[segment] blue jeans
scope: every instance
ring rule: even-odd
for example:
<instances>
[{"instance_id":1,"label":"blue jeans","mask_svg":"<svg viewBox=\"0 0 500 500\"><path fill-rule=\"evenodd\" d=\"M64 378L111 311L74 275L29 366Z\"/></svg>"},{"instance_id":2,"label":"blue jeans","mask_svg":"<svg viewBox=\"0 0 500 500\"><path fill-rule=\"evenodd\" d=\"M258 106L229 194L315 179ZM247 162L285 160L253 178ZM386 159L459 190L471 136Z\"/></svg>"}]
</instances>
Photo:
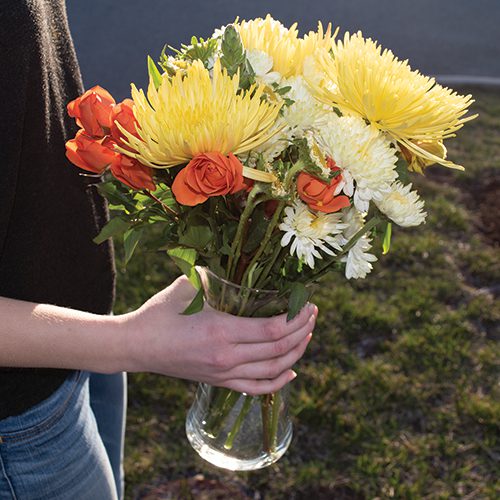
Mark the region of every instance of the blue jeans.
<instances>
[{"instance_id":1,"label":"blue jeans","mask_svg":"<svg viewBox=\"0 0 500 500\"><path fill-rule=\"evenodd\" d=\"M89 388L89 374L84 372L76 372L67 379L58 390L47 399L21 415L0 421L0 500L116 500L118 496L112 469L105 447L99 433L95 417L90 405Z\"/></svg>"},{"instance_id":2,"label":"blue jeans","mask_svg":"<svg viewBox=\"0 0 500 500\"><path fill-rule=\"evenodd\" d=\"M124 472L123 468L124 440L126 420L127 389L126 382L126 373L119 373L108 375L92 373L89 380L90 398L90 405L95 416L100 436L107 451L113 473L119 499L124 497Z\"/></svg>"}]
</instances>

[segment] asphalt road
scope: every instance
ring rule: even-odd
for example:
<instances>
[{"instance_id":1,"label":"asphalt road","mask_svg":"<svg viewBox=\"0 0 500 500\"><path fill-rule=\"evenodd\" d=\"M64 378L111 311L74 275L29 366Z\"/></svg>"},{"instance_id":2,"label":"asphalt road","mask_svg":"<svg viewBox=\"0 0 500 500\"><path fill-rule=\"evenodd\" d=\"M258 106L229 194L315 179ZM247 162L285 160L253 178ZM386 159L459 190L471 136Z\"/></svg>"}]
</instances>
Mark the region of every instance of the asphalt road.
<instances>
[{"instance_id":1,"label":"asphalt road","mask_svg":"<svg viewBox=\"0 0 500 500\"><path fill-rule=\"evenodd\" d=\"M119 100L128 95L130 81L144 87L146 83L146 55L150 54L156 59L165 43L175 46L188 41L193 34L205 37L210 35L214 28L233 21L237 15L245 19L265 16L268 12L288 26L298 20L300 32L315 28L318 20L331 21L343 31L355 31L359 29L393 51L400 58L409 59L412 67L430 75L437 75L442 82L452 84L478 82L500 83L500 0L267 0L216 0L175 2L171 0L67 0L68 15L86 86L98 84L106 88Z\"/></svg>"}]
</instances>

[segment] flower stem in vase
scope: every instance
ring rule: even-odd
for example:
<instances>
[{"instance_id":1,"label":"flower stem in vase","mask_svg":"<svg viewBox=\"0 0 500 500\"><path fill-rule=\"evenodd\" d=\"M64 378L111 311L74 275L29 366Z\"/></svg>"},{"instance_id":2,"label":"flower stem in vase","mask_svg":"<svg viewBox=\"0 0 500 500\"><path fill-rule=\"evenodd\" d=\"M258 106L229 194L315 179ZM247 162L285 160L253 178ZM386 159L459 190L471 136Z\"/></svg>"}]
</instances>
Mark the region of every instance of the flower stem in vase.
<instances>
[{"instance_id":1,"label":"flower stem in vase","mask_svg":"<svg viewBox=\"0 0 500 500\"><path fill-rule=\"evenodd\" d=\"M261 397L261 404L262 426L263 448L266 452L270 453L270 400L271 394L267 394Z\"/></svg>"},{"instance_id":2,"label":"flower stem in vase","mask_svg":"<svg viewBox=\"0 0 500 500\"><path fill-rule=\"evenodd\" d=\"M279 391L271 395L272 397L271 409L272 413L271 421L270 440L270 452L275 452L277 445L277 441L278 429L279 417L281 402L280 393Z\"/></svg>"},{"instance_id":3,"label":"flower stem in vase","mask_svg":"<svg viewBox=\"0 0 500 500\"><path fill-rule=\"evenodd\" d=\"M206 431L215 438L218 435L224 421L239 399L241 393L225 388L216 388L218 393L212 405L212 411L206 426Z\"/></svg>"},{"instance_id":4,"label":"flower stem in vase","mask_svg":"<svg viewBox=\"0 0 500 500\"><path fill-rule=\"evenodd\" d=\"M280 458L289 446L292 434L292 425L288 415L286 402L287 392L280 392L279 396L272 394L253 396L228 389L200 384L198 388L196 397L186 419L186 431L189 441L200 456L215 465L232 470L253 470L267 466ZM246 276L242 279L243 283L232 283L226 278L220 278L207 268L197 268L208 304L218 310L241 317L270 317L285 313L288 303L287 297L280 295L278 290L255 289L248 286L266 280L262 275L263 268L254 263L250 269L245 270ZM272 255L274 263L281 253L273 249ZM238 266L234 258L232 277Z\"/></svg>"},{"instance_id":5,"label":"flower stem in vase","mask_svg":"<svg viewBox=\"0 0 500 500\"><path fill-rule=\"evenodd\" d=\"M243 405L239 414L235 421L233 426L228 435L224 445L225 449L229 450L233 447L234 440L242 424L244 419L248 413L251 407L253 397L243 394L244 400Z\"/></svg>"}]
</instances>

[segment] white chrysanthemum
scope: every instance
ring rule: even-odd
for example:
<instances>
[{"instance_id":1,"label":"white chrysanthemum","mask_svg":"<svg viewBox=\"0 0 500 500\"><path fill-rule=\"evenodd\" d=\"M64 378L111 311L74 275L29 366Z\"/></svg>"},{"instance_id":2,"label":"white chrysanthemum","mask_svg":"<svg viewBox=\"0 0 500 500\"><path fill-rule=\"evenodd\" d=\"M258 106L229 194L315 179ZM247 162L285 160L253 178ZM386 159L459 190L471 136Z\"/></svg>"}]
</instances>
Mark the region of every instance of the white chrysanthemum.
<instances>
[{"instance_id":1,"label":"white chrysanthemum","mask_svg":"<svg viewBox=\"0 0 500 500\"><path fill-rule=\"evenodd\" d=\"M255 167L260 154L265 164L271 164L291 143L293 136L290 127L286 126L282 117L280 117L270 130L280 130L276 133L274 133L270 139L258 146L254 148L249 152L242 155L238 155L242 161L252 167Z\"/></svg>"},{"instance_id":2,"label":"white chrysanthemum","mask_svg":"<svg viewBox=\"0 0 500 500\"><path fill-rule=\"evenodd\" d=\"M324 122L326 117L332 113L331 109L320 103L312 95L309 91L307 84L302 76L294 76L285 80L281 83L281 87L291 87L289 91L284 96L294 101L293 105L283 108L284 112L283 116L288 125L293 129L294 137L302 137L304 131L320 126Z\"/></svg>"},{"instance_id":3,"label":"white chrysanthemum","mask_svg":"<svg viewBox=\"0 0 500 500\"><path fill-rule=\"evenodd\" d=\"M411 184L405 185L398 181L391 185L392 190L381 200L375 202L380 211L386 215L394 222L402 227L417 226L424 222L427 214L423 211L424 201L420 199L417 191L411 191Z\"/></svg>"},{"instance_id":4,"label":"white chrysanthemum","mask_svg":"<svg viewBox=\"0 0 500 500\"><path fill-rule=\"evenodd\" d=\"M347 226L341 222L342 214L338 213L331 214L319 213L312 213L305 204L300 201L296 201L294 205L285 208L285 217L279 227L285 233L281 240L281 246L286 247L292 242L290 249L290 256L296 254L299 259L307 264L310 268L314 268L315 263L315 259L323 259L320 250L330 255L334 255L334 250L340 251L342 245L345 241L341 233Z\"/></svg>"},{"instance_id":5,"label":"white chrysanthemum","mask_svg":"<svg viewBox=\"0 0 500 500\"><path fill-rule=\"evenodd\" d=\"M397 158L395 149L391 147L391 141L382 133L372 126L365 123L363 119L353 116L338 117L335 113L331 113L327 122L321 128L317 140L325 155L333 159L338 167L342 170L343 181L338 191L343 190L347 196L354 196L354 205L361 212L367 212L370 200L380 200L391 188L391 184L398 178L395 170Z\"/></svg>"},{"instance_id":6,"label":"white chrysanthemum","mask_svg":"<svg viewBox=\"0 0 500 500\"><path fill-rule=\"evenodd\" d=\"M269 140L253 150L251 157L257 158L254 153L259 153L263 155L265 162L271 162L285 150L291 143L293 139L303 137L312 130L318 129L325 121L327 116L332 112L319 102L310 94L305 82L301 76L296 76L282 81L280 85L282 88L290 86L291 88L284 96L291 99L295 102L289 106L283 107L283 116L279 118L273 128L281 130L269 139ZM331 173L327 168L326 177Z\"/></svg>"},{"instance_id":7,"label":"white chrysanthemum","mask_svg":"<svg viewBox=\"0 0 500 500\"><path fill-rule=\"evenodd\" d=\"M372 271L372 263L378 259L375 255L368 253L371 248L370 238L367 235L363 235L349 251L345 256L341 258L341 261L346 263L345 275L347 279L352 279L365 278L367 274ZM364 220L363 215L354 208L344 210L342 222L347 226L343 233L347 243L364 225Z\"/></svg>"},{"instance_id":8,"label":"white chrysanthemum","mask_svg":"<svg viewBox=\"0 0 500 500\"><path fill-rule=\"evenodd\" d=\"M280 132L274 135L267 141L257 148L253 152L262 154L266 162L271 162L289 146L294 138L300 138L304 136L305 132L320 124L325 113L323 105L319 104L308 91L301 76L297 77L292 77L281 82L281 87L285 87L290 86L291 88L284 96L295 101L293 104L282 108L284 111L283 116L279 118L273 128L280 129Z\"/></svg>"},{"instance_id":9,"label":"white chrysanthemum","mask_svg":"<svg viewBox=\"0 0 500 500\"><path fill-rule=\"evenodd\" d=\"M216 28L210 38L218 40L217 41L217 46L216 53L218 54L219 58L220 56L222 41L225 31L228 26L229 25L225 25L218 28Z\"/></svg>"},{"instance_id":10,"label":"white chrysanthemum","mask_svg":"<svg viewBox=\"0 0 500 500\"><path fill-rule=\"evenodd\" d=\"M278 83L281 79L281 74L276 71L271 71L273 67L273 58L265 52L257 49L246 50L246 56L255 73L257 82L261 83L265 83L269 85L273 83Z\"/></svg>"}]
</instances>

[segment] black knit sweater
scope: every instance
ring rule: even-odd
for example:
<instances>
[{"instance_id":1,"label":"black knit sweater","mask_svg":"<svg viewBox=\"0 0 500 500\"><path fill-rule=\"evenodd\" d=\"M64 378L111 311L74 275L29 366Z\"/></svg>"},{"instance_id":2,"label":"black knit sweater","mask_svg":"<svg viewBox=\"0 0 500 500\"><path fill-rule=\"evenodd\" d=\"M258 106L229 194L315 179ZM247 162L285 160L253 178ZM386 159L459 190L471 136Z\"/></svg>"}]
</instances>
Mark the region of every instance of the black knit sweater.
<instances>
[{"instance_id":1,"label":"black knit sweater","mask_svg":"<svg viewBox=\"0 0 500 500\"><path fill-rule=\"evenodd\" d=\"M64 0L0 0L0 296L35 302L48 303L103 314L111 312L114 284L114 275L111 244L107 243L98 246L91 241L106 220L107 212L104 201L89 184L95 181L81 175L80 171L65 159L65 141L75 135L75 124L66 115L66 104L83 92L81 78L67 22ZM17 369L2 367L0 371L0 419L20 413L49 396L67 377L69 371L49 369ZM0 350L2 332L0 317Z\"/></svg>"}]
</instances>

